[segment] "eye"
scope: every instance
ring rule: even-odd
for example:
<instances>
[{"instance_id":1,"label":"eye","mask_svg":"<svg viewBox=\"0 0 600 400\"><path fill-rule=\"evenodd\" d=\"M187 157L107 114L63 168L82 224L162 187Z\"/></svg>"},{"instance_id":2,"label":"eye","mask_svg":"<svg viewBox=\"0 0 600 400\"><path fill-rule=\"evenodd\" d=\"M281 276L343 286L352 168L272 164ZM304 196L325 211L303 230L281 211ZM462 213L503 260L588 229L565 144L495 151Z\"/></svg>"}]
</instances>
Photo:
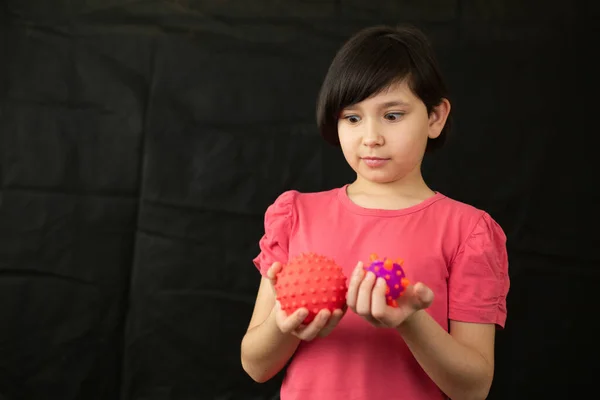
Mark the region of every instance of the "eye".
<instances>
[{"instance_id":1,"label":"eye","mask_svg":"<svg viewBox=\"0 0 600 400\"><path fill-rule=\"evenodd\" d=\"M396 121L400 119L405 114L401 112L397 112L393 113L387 113L384 118L390 121Z\"/></svg>"},{"instance_id":2,"label":"eye","mask_svg":"<svg viewBox=\"0 0 600 400\"><path fill-rule=\"evenodd\" d=\"M356 123L360 121L360 117L359 117L356 115L348 115L343 117L350 123Z\"/></svg>"}]
</instances>

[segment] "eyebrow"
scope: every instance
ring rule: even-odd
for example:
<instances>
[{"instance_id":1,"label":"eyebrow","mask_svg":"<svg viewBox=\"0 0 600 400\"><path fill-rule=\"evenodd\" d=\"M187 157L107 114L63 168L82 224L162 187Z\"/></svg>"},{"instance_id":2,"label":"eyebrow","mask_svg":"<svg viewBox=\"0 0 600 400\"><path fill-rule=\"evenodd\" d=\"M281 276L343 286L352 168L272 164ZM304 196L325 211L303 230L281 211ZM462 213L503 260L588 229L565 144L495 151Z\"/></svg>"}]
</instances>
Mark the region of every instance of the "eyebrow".
<instances>
[{"instance_id":1,"label":"eyebrow","mask_svg":"<svg viewBox=\"0 0 600 400\"><path fill-rule=\"evenodd\" d=\"M387 108L397 106L408 106L408 103L401 101L397 100L399 101L391 101L383 103L378 106L381 108Z\"/></svg>"},{"instance_id":2,"label":"eyebrow","mask_svg":"<svg viewBox=\"0 0 600 400\"><path fill-rule=\"evenodd\" d=\"M379 104L377 107L380 109L388 108L392 107L401 106L408 106L410 105L406 102L399 100L392 100L394 101L390 101L383 103ZM346 107L345 106L344 110L352 110L357 108L357 105L350 105Z\"/></svg>"}]
</instances>

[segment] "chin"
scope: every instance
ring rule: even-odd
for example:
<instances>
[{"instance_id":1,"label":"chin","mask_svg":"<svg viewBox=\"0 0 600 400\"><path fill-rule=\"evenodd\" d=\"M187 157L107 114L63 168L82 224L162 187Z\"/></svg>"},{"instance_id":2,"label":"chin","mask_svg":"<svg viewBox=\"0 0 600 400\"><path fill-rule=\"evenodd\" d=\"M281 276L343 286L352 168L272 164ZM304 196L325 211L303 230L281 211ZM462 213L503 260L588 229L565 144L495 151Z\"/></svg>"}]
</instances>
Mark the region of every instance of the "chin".
<instances>
[{"instance_id":1,"label":"chin","mask_svg":"<svg viewBox=\"0 0 600 400\"><path fill-rule=\"evenodd\" d=\"M360 173L360 176L364 179L372 183L385 184L391 183L397 180L397 177L392 175L388 173L378 173L371 171L368 172L370 173Z\"/></svg>"}]
</instances>

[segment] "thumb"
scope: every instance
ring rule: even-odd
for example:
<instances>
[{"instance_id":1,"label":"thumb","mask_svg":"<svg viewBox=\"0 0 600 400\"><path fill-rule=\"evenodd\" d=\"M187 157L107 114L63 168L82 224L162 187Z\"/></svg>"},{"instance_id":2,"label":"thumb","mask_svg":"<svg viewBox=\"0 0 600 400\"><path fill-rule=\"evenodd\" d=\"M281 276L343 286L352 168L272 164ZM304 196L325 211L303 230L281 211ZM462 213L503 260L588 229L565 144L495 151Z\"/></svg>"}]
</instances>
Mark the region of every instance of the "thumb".
<instances>
[{"instance_id":1,"label":"thumb","mask_svg":"<svg viewBox=\"0 0 600 400\"><path fill-rule=\"evenodd\" d=\"M266 277L269 281L269 282L274 294L276 295L276 287L275 287L277 283L277 276L281 269L281 264L278 262L274 262L268 270L267 269Z\"/></svg>"},{"instance_id":2,"label":"thumb","mask_svg":"<svg viewBox=\"0 0 600 400\"><path fill-rule=\"evenodd\" d=\"M271 281L274 284L276 281L278 273L282 270L282 266L280 262L274 262L271 266L267 271L267 276Z\"/></svg>"},{"instance_id":3,"label":"thumb","mask_svg":"<svg viewBox=\"0 0 600 400\"><path fill-rule=\"evenodd\" d=\"M434 298L434 294L432 290L424 284L420 282L415 284L414 289L415 298L418 300L418 308L423 309L428 308L432 303Z\"/></svg>"}]
</instances>

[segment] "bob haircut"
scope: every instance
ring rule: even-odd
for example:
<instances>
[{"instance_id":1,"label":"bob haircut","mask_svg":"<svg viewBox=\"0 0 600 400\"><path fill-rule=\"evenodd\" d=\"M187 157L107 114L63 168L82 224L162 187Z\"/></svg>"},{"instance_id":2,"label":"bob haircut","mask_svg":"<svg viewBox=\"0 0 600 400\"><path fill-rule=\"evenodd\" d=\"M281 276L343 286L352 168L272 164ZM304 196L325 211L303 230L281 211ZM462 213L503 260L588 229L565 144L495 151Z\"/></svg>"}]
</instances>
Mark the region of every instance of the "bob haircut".
<instances>
[{"instance_id":1,"label":"bob haircut","mask_svg":"<svg viewBox=\"0 0 600 400\"><path fill-rule=\"evenodd\" d=\"M340 114L345 108L379 93L396 83L406 80L411 90L425 105L428 113L444 99L449 96L432 48L425 34L416 28L409 26L393 27L377 26L361 30L349 39L337 53L330 66L319 93L317 104L317 122L320 133L327 142L335 146L340 145L337 127ZM428 140L426 152L442 147L450 128L451 122L449 115L445 125L438 138Z\"/></svg>"}]
</instances>

